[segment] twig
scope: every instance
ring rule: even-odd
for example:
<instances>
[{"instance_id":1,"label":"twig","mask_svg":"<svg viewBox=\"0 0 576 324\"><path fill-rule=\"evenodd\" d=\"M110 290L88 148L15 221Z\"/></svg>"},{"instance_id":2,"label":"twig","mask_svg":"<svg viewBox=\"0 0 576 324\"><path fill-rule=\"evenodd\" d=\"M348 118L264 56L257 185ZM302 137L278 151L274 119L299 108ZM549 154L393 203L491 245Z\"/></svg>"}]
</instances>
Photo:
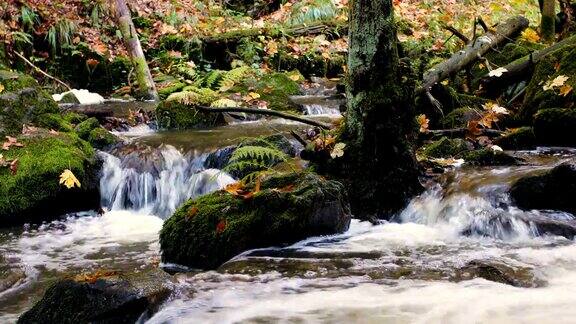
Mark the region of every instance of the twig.
<instances>
[{"instance_id":1,"label":"twig","mask_svg":"<svg viewBox=\"0 0 576 324\"><path fill-rule=\"evenodd\" d=\"M62 85L70 91L72 90L72 88L62 81L48 74L39 68L31 62L18 52L14 51L14 54L24 61L26 63L32 67L35 70L46 77L47 77L52 80L53 80Z\"/></svg>"},{"instance_id":2,"label":"twig","mask_svg":"<svg viewBox=\"0 0 576 324\"><path fill-rule=\"evenodd\" d=\"M445 136L452 137L464 136L470 131L466 128L456 128L454 129L430 130L425 133L421 133L421 136L424 137ZM505 132L491 129L481 129L481 135L493 137L501 136Z\"/></svg>"},{"instance_id":3,"label":"twig","mask_svg":"<svg viewBox=\"0 0 576 324\"><path fill-rule=\"evenodd\" d=\"M455 28L451 26L447 25L446 24L443 28L449 31L454 35L464 42L465 44L469 44L470 43L470 39L463 34Z\"/></svg>"},{"instance_id":4,"label":"twig","mask_svg":"<svg viewBox=\"0 0 576 324\"><path fill-rule=\"evenodd\" d=\"M231 107L210 107L195 105L194 107L201 111L209 112L213 113L236 112L243 113L264 115L277 117L281 118L295 121L314 126L329 130L332 129L332 125L318 121L313 120L282 112L266 109L247 108Z\"/></svg>"}]
</instances>

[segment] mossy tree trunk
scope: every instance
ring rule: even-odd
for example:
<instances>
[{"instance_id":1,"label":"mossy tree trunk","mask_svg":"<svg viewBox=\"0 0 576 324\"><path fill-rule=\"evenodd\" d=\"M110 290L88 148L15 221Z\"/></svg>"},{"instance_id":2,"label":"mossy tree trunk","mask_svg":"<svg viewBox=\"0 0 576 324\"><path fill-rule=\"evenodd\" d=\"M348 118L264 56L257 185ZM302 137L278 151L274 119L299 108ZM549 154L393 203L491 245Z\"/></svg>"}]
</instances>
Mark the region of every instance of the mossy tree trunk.
<instances>
[{"instance_id":1,"label":"mossy tree trunk","mask_svg":"<svg viewBox=\"0 0 576 324\"><path fill-rule=\"evenodd\" d=\"M132 20L130 11L124 0L110 0L111 8L113 9L117 23L123 37L125 44L127 50L133 65L139 88L139 96L145 99L152 100L158 100L158 95L155 84L149 69L139 40L138 35Z\"/></svg>"},{"instance_id":2,"label":"mossy tree trunk","mask_svg":"<svg viewBox=\"0 0 576 324\"><path fill-rule=\"evenodd\" d=\"M555 24L556 14L555 10L556 6L556 0L542 0L541 3L541 31L543 40L548 43L553 43L555 39Z\"/></svg>"},{"instance_id":3,"label":"mossy tree trunk","mask_svg":"<svg viewBox=\"0 0 576 324\"><path fill-rule=\"evenodd\" d=\"M397 46L392 0L354 0L352 6L350 15L350 46L348 63L349 75L347 92L348 96L348 114L343 139L348 144L343 161L341 173L348 185L354 216L365 219L378 218L387 218L404 207L410 198L423 191L418 179L419 174L411 141L414 137L415 128L414 103L414 86L408 84L409 78L402 77Z\"/></svg>"}]
</instances>

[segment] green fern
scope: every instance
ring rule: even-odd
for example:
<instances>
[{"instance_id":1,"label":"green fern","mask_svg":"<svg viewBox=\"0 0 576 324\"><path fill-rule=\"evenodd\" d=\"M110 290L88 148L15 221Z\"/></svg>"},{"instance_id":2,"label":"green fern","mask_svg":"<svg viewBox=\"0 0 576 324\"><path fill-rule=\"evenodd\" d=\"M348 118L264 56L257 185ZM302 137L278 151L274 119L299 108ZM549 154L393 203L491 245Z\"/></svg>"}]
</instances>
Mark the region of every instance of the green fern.
<instances>
[{"instance_id":1,"label":"green fern","mask_svg":"<svg viewBox=\"0 0 576 324\"><path fill-rule=\"evenodd\" d=\"M212 70L202 79L201 86L207 88L214 89L218 88L219 82L222 78L225 73L225 71L217 70Z\"/></svg>"},{"instance_id":2,"label":"green fern","mask_svg":"<svg viewBox=\"0 0 576 324\"><path fill-rule=\"evenodd\" d=\"M325 20L332 20L336 18L338 14L338 9L331 0L309 0L307 1L303 1L294 6L291 13L290 24L295 25L304 25Z\"/></svg>"},{"instance_id":3,"label":"green fern","mask_svg":"<svg viewBox=\"0 0 576 324\"><path fill-rule=\"evenodd\" d=\"M248 75L251 70L249 66L240 66L224 73L218 84L220 91L225 91L231 88L236 84L240 82Z\"/></svg>"},{"instance_id":4,"label":"green fern","mask_svg":"<svg viewBox=\"0 0 576 324\"><path fill-rule=\"evenodd\" d=\"M260 177L262 173L269 172L274 165L288 160L288 156L283 152L273 147L257 146L241 146L233 152L227 166L223 168L223 171L230 173L235 173L246 174L240 181L247 183L255 179Z\"/></svg>"},{"instance_id":5,"label":"green fern","mask_svg":"<svg viewBox=\"0 0 576 324\"><path fill-rule=\"evenodd\" d=\"M40 22L40 19L38 14L27 6L23 6L21 9L21 20L22 26L25 31L29 31L34 30L34 26Z\"/></svg>"}]
</instances>

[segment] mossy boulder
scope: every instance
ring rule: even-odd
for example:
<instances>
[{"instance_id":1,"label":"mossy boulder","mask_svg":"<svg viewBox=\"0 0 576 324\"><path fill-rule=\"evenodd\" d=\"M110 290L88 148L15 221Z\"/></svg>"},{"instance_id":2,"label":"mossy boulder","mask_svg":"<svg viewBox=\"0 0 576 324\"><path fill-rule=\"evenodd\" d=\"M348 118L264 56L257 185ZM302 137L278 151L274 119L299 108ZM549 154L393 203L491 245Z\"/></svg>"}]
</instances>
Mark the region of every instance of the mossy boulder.
<instances>
[{"instance_id":1,"label":"mossy boulder","mask_svg":"<svg viewBox=\"0 0 576 324\"><path fill-rule=\"evenodd\" d=\"M478 110L467 107L462 108L458 108L452 111L445 116L441 119L440 123L443 128L460 128L467 127L468 122L473 121L480 120L482 116L481 115Z\"/></svg>"},{"instance_id":2,"label":"mossy boulder","mask_svg":"<svg viewBox=\"0 0 576 324\"><path fill-rule=\"evenodd\" d=\"M18 323L134 323L140 320L150 318L158 309L160 305L170 294L173 288L170 276L161 270L156 269L130 274L107 272L86 275L86 281L82 276L72 279L61 280L49 287L41 300L31 309L20 316Z\"/></svg>"},{"instance_id":3,"label":"mossy boulder","mask_svg":"<svg viewBox=\"0 0 576 324\"><path fill-rule=\"evenodd\" d=\"M37 122L40 116L47 114L55 114L59 112L58 106L51 96L41 89L36 81L31 77L4 70L0 70L0 84L5 88L0 94L0 136L11 135L16 135L20 133L24 124L33 124Z\"/></svg>"},{"instance_id":4,"label":"mossy boulder","mask_svg":"<svg viewBox=\"0 0 576 324\"><path fill-rule=\"evenodd\" d=\"M496 139L494 143L499 146L506 150L527 150L536 148L537 142L536 137L534 133L534 129L531 127L520 127L522 128L515 129Z\"/></svg>"},{"instance_id":5,"label":"mossy boulder","mask_svg":"<svg viewBox=\"0 0 576 324\"><path fill-rule=\"evenodd\" d=\"M526 94L520 114L521 118L526 121L531 121L533 115L537 113L539 110L553 107L562 108L571 108L576 100L576 91L572 91L566 95L561 94L560 87L555 87L546 91L544 87L547 83L561 76L569 77L564 84L576 89L576 45L569 45L563 47L548 55L537 64L532 78L526 90Z\"/></svg>"},{"instance_id":6,"label":"mossy boulder","mask_svg":"<svg viewBox=\"0 0 576 324\"><path fill-rule=\"evenodd\" d=\"M75 130L79 137L84 140L91 144L93 147L101 149L117 143L119 139L101 126L99 122L96 118L92 117L78 124L75 128Z\"/></svg>"},{"instance_id":7,"label":"mossy boulder","mask_svg":"<svg viewBox=\"0 0 576 324\"><path fill-rule=\"evenodd\" d=\"M159 127L163 129L179 129L177 130L192 129L207 128L226 125L226 122L222 113L214 113L204 112L194 108L193 105L187 105L174 98L169 98L166 100L161 102L156 109L157 122ZM205 102L198 101L198 104L204 104ZM192 91L188 93L196 96Z\"/></svg>"},{"instance_id":8,"label":"mossy boulder","mask_svg":"<svg viewBox=\"0 0 576 324\"><path fill-rule=\"evenodd\" d=\"M186 83L176 80L172 80L163 83L158 86L158 94L161 100L162 99L166 99L170 95L173 93L180 91L185 87L186 87Z\"/></svg>"},{"instance_id":9,"label":"mossy boulder","mask_svg":"<svg viewBox=\"0 0 576 324\"><path fill-rule=\"evenodd\" d=\"M424 155L435 158L455 157L459 156L466 152L470 151L472 148L470 144L466 141L462 139L451 139L446 137L442 137L442 138L426 146L423 151Z\"/></svg>"},{"instance_id":10,"label":"mossy boulder","mask_svg":"<svg viewBox=\"0 0 576 324\"><path fill-rule=\"evenodd\" d=\"M518 207L526 210L537 209L547 209L564 211L576 214L576 164L572 163L565 163L541 175L524 177L513 184L510 190L511 197Z\"/></svg>"},{"instance_id":11,"label":"mossy boulder","mask_svg":"<svg viewBox=\"0 0 576 324\"><path fill-rule=\"evenodd\" d=\"M461 156L465 161L467 165L484 166L503 166L518 165L520 162L520 160L504 152L499 151L488 148L478 149L479 150L470 151L465 153Z\"/></svg>"},{"instance_id":12,"label":"mossy boulder","mask_svg":"<svg viewBox=\"0 0 576 324\"><path fill-rule=\"evenodd\" d=\"M534 117L534 132L539 144L550 146L576 146L576 108L566 109L553 108L540 110Z\"/></svg>"},{"instance_id":13,"label":"mossy boulder","mask_svg":"<svg viewBox=\"0 0 576 324\"><path fill-rule=\"evenodd\" d=\"M265 75L259 79L254 77L248 78L242 83L234 87L229 91L232 93L248 94L250 92L255 92L260 95L260 99L266 101L269 109L281 111L290 111L299 112L299 107L290 100L290 96L300 94L301 92L298 82L294 81L291 77L294 72L288 72L284 73L274 73Z\"/></svg>"},{"instance_id":14,"label":"mossy boulder","mask_svg":"<svg viewBox=\"0 0 576 324\"><path fill-rule=\"evenodd\" d=\"M295 56L287 52L282 51L269 61L271 65L275 70L282 70L286 71L297 70L303 75L308 78L313 76L322 77L337 77L344 74L344 68L347 64L345 56L340 54L332 54L327 58L320 53L307 53L304 55L299 55Z\"/></svg>"},{"instance_id":15,"label":"mossy boulder","mask_svg":"<svg viewBox=\"0 0 576 324\"><path fill-rule=\"evenodd\" d=\"M39 116L36 121L35 125L43 128L50 129L57 131L70 132L74 130L74 128L72 124L64 118L64 116L58 113L47 113Z\"/></svg>"},{"instance_id":16,"label":"mossy boulder","mask_svg":"<svg viewBox=\"0 0 576 324\"><path fill-rule=\"evenodd\" d=\"M29 221L38 222L70 212L99 208L100 203L98 171L98 163L94 151L90 145L72 133L51 134L46 131L39 131L31 136L19 136L18 140L24 147L12 147L2 153L6 160L18 160L17 172L13 174L6 168L0 168L0 217L3 226L14 223L21 223ZM75 188L69 189L59 184L59 176L66 169L70 169L81 183L81 188Z\"/></svg>"},{"instance_id":17,"label":"mossy boulder","mask_svg":"<svg viewBox=\"0 0 576 324\"><path fill-rule=\"evenodd\" d=\"M312 236L341 233L348 229L351 217L345 189L341 183L325 179L312 173L290 173L267 177L262 181L261 190L250 198L244 199L224 191L220 191L189 201L182 206L166 221L160 234L160 241L163 261L203 269L214 269L238 254L247 250L271 246L285 246Z\"/></svg>"}]
</instances>

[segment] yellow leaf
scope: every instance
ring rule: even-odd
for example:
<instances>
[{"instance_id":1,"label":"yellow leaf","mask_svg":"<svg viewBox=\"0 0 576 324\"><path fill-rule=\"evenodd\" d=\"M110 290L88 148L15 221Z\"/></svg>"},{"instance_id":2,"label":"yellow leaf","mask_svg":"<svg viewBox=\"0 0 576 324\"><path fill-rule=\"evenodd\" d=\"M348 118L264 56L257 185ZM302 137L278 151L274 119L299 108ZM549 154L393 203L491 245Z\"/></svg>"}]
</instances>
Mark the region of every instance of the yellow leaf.
<instances>
[{"instance_id":1,"label":"yellow leaf","mask_svg":"<svg viewBox=\"0 0 576 324\"><path fill-rule=\"evenodd\" d=\"M560 95L564 96L565 97L572 92L573 88L572 86L565 84L567 85L563 85L559 90L560 90Z\"/></svg>"},{"instance_id":2,"label":"yellow leaf","mask_svg":"<svg viewBox=\"0 0 576 324\"><path fill-rule=\"evenodd\" d=\"M417 117L417 121L420 127L420 131L421 133L425 133L428 132L429 124L430 121L425 114L422 114Z\"/></svg>"},{"instance_id":3,"label":"yellow leaf","mask_svg":"<svg viewBox=\"0 0 576 324\"><path fill-rule=\"evenodd\" d=\"M0 85L0 93L2 93L5 88L4 87L1 83Z\"/></svg>"},{"instance_id":4,"label":"yellow leaf","mask_svg":"<svg viewBox=\"0 0 576 324\"><path fill-rule=\"evenodd\" d=\"M60 175L60 179L59 184L63 185L70 189L76 186L79 188L82 186L71 170L67 169L63 171L64 172Z\"/></svg>"},{"instance_id":5,"label":"yellow leaf","mask_svg":"<svg viewBox=\"0 0 576 324\"><path fill-rule=\"evenodd\" d=\"M521 37L525 40L531 42L536 43L540 41L540 37L537 32L533 29L532 28L528 28L523 32L522 33Z\"/></svg>"},{"instance_id":6,"label":"yellow leaf","mask_svg":"<svg viewBox=\"0 0 576 324\"><path fill-rule=\"evenodd\" d=\"M346 146L346 144L344 143L337 143L334 148L330 154L333 159L340 157L342 157L344 154L344 150Z\"/></svg>"}]
</instances>

